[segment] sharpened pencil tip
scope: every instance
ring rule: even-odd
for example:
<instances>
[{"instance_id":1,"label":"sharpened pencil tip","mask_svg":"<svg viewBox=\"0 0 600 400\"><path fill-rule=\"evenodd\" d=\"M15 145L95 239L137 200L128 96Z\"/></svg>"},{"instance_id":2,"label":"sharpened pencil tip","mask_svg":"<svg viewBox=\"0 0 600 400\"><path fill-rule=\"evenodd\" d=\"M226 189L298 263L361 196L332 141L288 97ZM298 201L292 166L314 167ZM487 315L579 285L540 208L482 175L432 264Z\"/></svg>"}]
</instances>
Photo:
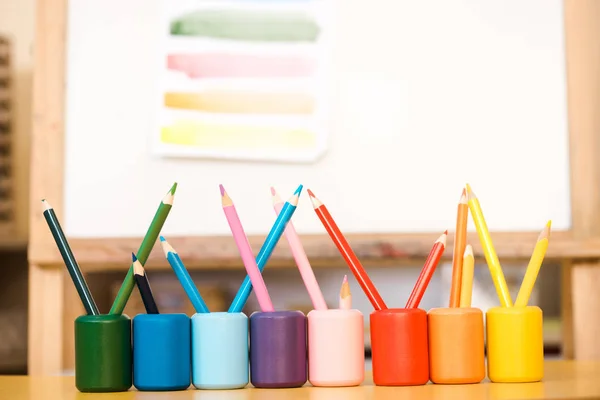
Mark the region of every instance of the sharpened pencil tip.
<instances>
[{"instance_id":1,"label":"sharpened pencil tip","mask_svg":"<svg viewBox=\"0 0 600 400\"><path fill-rule=\"evenodd\" d=\"M137 257L136 257L135 253L132 252L132 261L135 262L137 261Z\"/></svg>"},{"instance_id":2,"label":"sharpened pencil tip","mask_svg":"<svg viewBox=\"0 0 600 400\"><path fill-rule=\"evenodd\" d=\"M467 244L465 248L464 254L463 257L472 256L473 256L473 249L471 245L469 244Z\"/></svg>"},{"instance_id":3,"label":"sharpened pencil tip","mask_svg":"<svg viewBox=\"0 0 600 400\"><path fill-rule=\"evenodd\" d=\"M270 187L271 195L274 196L277 194L274 188L275 187Z\"/></svg>"},{"instance_id":4,"label":"sharpened pencil tip","mask_svg":"<svg viewBox=\"0 0 600 400\"><path fill-rule=\"evenodd\" d=\"M307 194L308 192L309 196L314 198L315 196L313 192L309 189L307 189Z\"/></svg>"},{"instance_id":5,"label":"sharpened pencil tip","mask_svg":"<svg viewBox=\"0 0 600 400\"><path fill-rule=\"evenodd\" d=\"M448 230L445 230L444 233L446 235L448 235Z\"/></svg>"},{"instance_id":6,"label":"sharpened pencil tip","mask_svg":"<svg viewBox=\"0 0 600 400\"><path fill-rule=\"evenodd\" d=\"M343 284L348 282L347 275L344 275Z\"/></svg>"},{"instance_id":7,"label":"sharpened pencil tip","mask_svg":"<svg viewBox=\"0 0 600 400\"><path fill-rule=\"evenodd\" d=\"M45 200L47 199L42 199L42 204L44 208L44 212L45 211L52 209L52 206Z\"/></svg>"},{"instance_id":8,"label":"sharpened pencil tip","mask_svg":"<svg viewBox=\"0 0 600 400\"><path fill-rule=\"evenodd\" d=\"M171 195L174 195L176 191L177 187L177 182L175 182L172 186L170 190Z\"/></svg>"},{"instance_id":9,"label":"sharpened pencil tip","mask_svg":"<svg viewBox=\"0 0 600 400\"><path fill-rule=\"evenodd\" d=\"M225 192L225 190L222 184L219 184L219 188L220 190L221 196L224 196Z\"/></svg>"},{"instance_id":10,"label":"sharpened pencil tip","mask_svg":"<svg viewBox=\"0 0 600 400\"><path fill-rule=\"evenodd\" d=\"M549 220L546 225L548 228L551 228L552 221L550 220Z\"/></svg>"},{"instance_id":11,"label":"sharpened pencil tip","mask_svg":"<svg viewBox=\"0 0 600 400\"><path fill-rule=\"evenodd\" d=\"M162 242L166 241L164 237L162 236L163 235L159 236L160 241Z\"/></svg>"},{"instance_id":12,"label":"sharpened pencil tip","mask_svg":"<svg viewBox=\"0 0 600 400\"><path fill-rule=\"evenodd\" d=\"M295 192L294 191L294 195L298 195L299 196L303 188L303 185L299 185Z\"/></svg>"}]
</instances>

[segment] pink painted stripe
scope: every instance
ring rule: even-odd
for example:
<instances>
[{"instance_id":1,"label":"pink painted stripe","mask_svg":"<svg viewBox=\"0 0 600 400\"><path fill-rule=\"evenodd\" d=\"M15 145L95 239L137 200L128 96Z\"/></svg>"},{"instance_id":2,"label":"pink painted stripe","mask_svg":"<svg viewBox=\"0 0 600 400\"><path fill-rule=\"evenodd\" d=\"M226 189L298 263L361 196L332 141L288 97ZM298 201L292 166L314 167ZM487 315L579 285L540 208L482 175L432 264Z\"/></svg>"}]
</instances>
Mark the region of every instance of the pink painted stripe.
<instances>
[{"instance_id":1,"label":"pink painted stripe","mask_svg":"<svg viewBox=\"0 0 600 400\"><path fill-rule=\"evenodd\" d=\"M226 77L249 78L272 77L303 77L312 75L314 70L314 61L308 58L259 55L253 55L214 53L203 53L201 54L170 54L167 58L168 69L183 72L191 78L217 78Z\"/></svg>"}]
</instances>

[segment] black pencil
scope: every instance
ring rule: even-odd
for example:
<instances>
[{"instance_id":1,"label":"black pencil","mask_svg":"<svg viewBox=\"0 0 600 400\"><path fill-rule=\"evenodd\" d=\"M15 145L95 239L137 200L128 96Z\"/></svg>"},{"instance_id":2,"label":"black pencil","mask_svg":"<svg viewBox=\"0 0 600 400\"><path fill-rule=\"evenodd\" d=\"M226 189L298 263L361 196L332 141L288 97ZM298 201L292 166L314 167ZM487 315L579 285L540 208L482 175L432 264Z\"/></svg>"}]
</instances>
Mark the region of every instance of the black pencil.
<instances>
[{"instance_id":1,"label":"black pencil","mask_svg":"<svg viewBox=\"0 0 600 400\"><path fill-rule=\"evenodd\" d=\"M143 302L146 310L147 314L159 314L159 312L151 290L149 282L145 273L145 269L137 258L133 252L132 255L134 276Z\"/></svg>"},{"instance_id":2,"label":"black pencil","mask_svg":"<svg viewBox=\"0 0 600 400\"><path fill-rule=\"evenodd\" d=\"M100 313L75 258L69 245L55 213L51 205L44 199L42 202L44 209L43 214L70 275L80 298L88 315L99 315Z\"/></svg>"}]
</instances>

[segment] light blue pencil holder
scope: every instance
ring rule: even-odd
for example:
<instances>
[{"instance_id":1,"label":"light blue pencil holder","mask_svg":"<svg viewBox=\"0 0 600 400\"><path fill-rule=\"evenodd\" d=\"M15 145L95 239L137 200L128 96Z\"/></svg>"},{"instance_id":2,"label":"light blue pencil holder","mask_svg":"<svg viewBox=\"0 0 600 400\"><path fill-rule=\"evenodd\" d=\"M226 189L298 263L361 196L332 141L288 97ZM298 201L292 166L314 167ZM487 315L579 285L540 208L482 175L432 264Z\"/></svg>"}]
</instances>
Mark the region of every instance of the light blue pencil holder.
<instances>
[{"instance_id":1,"label":"light blue pencil holder","mask_svg":"<svg viewBox=\"0 0 600 400\"><path fill-rule=\"evenodd\" d=\"M248 318L244 313L213 312L211 313L198 313L192 316L192 384L199 389L234 389L246 387L249 380L249 351Z\"/></svg>"},{"instance_id":2,"label":"light blue pencil holder","mask_svg":"<svg viewBox=\"0 0 600 400\"><path fill-rule=\"evenodd\" d=\"M140 314L133 318L133 384L139 391L166 391L185 390L190 386L191 374L191 329L190 318L184 314Z\"/></svg>"}]
</instances>

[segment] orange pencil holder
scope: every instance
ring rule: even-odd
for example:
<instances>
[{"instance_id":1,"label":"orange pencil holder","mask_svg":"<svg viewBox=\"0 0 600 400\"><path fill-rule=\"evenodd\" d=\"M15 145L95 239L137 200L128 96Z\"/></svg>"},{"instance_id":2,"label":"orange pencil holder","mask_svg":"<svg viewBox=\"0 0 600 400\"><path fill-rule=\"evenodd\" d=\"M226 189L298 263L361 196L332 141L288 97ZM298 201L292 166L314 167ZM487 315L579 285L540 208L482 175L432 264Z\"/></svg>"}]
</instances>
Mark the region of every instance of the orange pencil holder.
<instances>
[{"instance_id":1,"label":"orange pencil holder","mask_svg":"<svg viewBox=\"0 0 600 400\"><path fill-rule=\"evenodd\" d=\"M485 378L485 368L483 312L477 308L437 308L429 311L428 316L429 364L429 377L432 382L438 384L463 384L478 383Z\"/></svg>"},{"instance_id":2,"label":"orange pencil holder","mask_svg":"<svg viewBox=\"0 0 600 400\"><path fill-rule=\"evenodd\" d=\"M541 308L534 306L525 307L497 307L489 309L486 314L486 337L488 364L488 376L491 382L536 382L542 380L543 376L544 357L543 348L543 314Z\"/></svg>"},{"instance_id":3,"label":"orange pencil holder","mask_svg":"<svg viewBox=\"0 0 600 400\"><path fill-rule=\"evenodd\" d=\"M373 381L377 386L399 386L422 385L427 383L429 379L429 366L427 320L427 313L421 309L386 309L371 313L370 322Z\"/></svg>"}]
</instances>

